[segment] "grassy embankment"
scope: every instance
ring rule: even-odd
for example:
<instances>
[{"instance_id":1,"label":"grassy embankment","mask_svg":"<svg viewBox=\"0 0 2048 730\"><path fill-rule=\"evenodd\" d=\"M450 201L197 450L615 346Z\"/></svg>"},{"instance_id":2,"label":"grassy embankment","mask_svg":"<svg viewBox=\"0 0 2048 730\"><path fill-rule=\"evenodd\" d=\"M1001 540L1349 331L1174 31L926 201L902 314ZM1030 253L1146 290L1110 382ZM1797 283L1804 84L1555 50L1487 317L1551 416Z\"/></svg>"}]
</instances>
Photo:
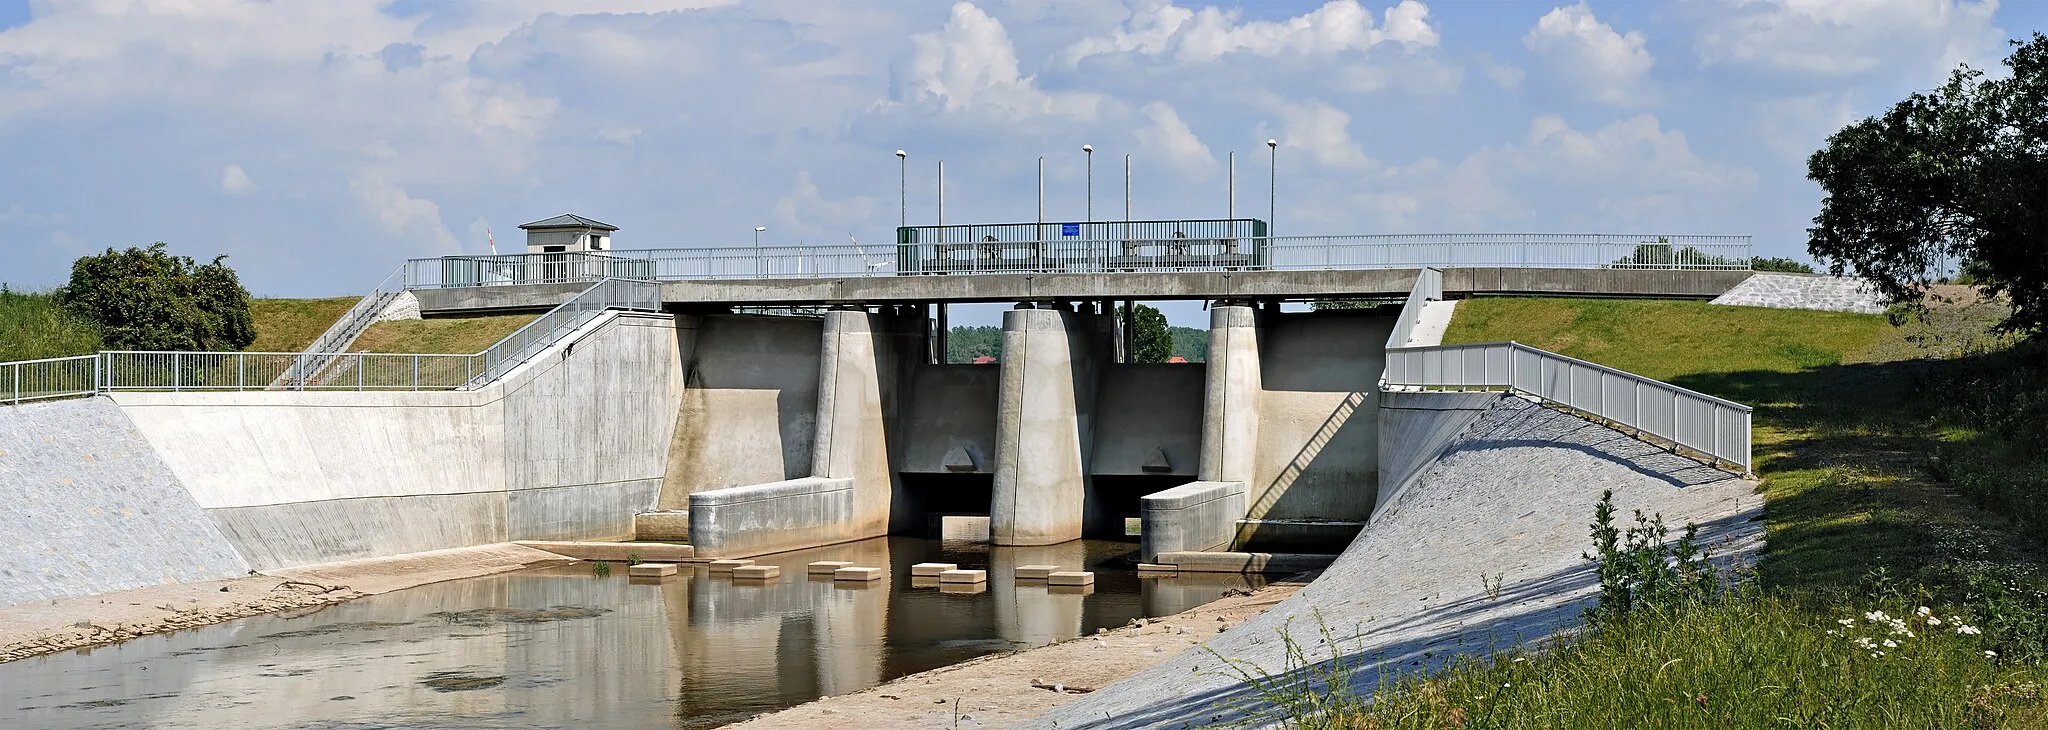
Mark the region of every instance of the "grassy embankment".
<instances>
[{"instance_id":1,"label":"grassy embankment","mask_svg":"<svg viewBox=\"0 0 2048 730\"><path fill-rule=\"evenodd\" d=\"M0 362L90 354L103 347L94 326L64 311L49 293L6 292L0 292ZM440 353L463 354L480 352L535 319L535 315L507 315L470 318L390 321L373 324L352 346L355 351L389 353ZM313 299L259 298L251 303L258 337L246 350L253 352L301 352L358 300L352 297Z\"/></svg>"},{"instance_id":2,"label":"grassy embankment","mask_svg":"<svg viewBox=\"0 0 2048 730\"><path fill-rule=\"evenodd\" d=\"M1379 689L1375 705L1324 696L1299 722L1302 727L1432 728L2048 727L2048 621L2038 589L2048 529L2048 347L2020 345L1984 333L1998 313L1993 305L1940 303L1931 321L1893 329L1882 317L1646 301L1485 299L1462 303L1445 341L1515 340L1755 405L1755 452L1763 485L1768 546L1750 586L1718 601L1640 613L1534 652L1511 652L1462 662L1432 678L1407 679ZM1870 610L1911 617L1920 605L1932 608L1940 623L1908 617L1902 630L1864 617ZM1958 621L1983 634L1958 633Z\"/></svg>"}]
</instances>

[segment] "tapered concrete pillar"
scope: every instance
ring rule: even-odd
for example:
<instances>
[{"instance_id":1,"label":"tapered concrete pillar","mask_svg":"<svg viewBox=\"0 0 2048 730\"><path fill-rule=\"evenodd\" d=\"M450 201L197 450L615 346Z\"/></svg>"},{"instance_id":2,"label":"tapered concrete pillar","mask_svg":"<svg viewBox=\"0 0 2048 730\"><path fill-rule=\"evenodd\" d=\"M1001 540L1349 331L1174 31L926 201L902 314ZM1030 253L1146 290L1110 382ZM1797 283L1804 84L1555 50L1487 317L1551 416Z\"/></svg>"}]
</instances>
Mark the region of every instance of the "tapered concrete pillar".
<instances>
[{"instance_id":1,"label":"tapered concrete pillar","mask_svg":"<svg viewBox=\"0 0 2048 730\"><path fill-rule=\"evenodd\" d=\"M894 428L898 391L908 369L923 358L922 339L910 319L889 318L860 311L833 310L824 314L816 429L812 462L813 476L853 479L853 508L848 540L887 535L891 502L897 476L890 464L890 435Z\"/></svg>"},{"instance_id":2,"label":"tapered concrete pillar","mask_svg":"<svg viewBox=\"0 0 2048 730\"><path fill-rule=\"evenodd\" d=\"M1202 481L1239 482L1249 483L1254 479L1259 426L1259 401L1262 382L1257 311L1250 306L1218 306L1212 308L1201 459L1199 474Z\"/></svg>"},{"instance_id":3,"label":"tapered concrete pillar","mask_svg":"<svg viewBox=\"0 0 2048 730\"><path fill-rule=\"evenodd\" d=\"M1085 520L1096 394L1102 366L1111 357L1110 328L1104 317L1049 309L1021 309L1005 312L998 406L996 466L991 507L991 542L1000 545L1045 545L1081 538Z\"/></svg>"}]
</instances>

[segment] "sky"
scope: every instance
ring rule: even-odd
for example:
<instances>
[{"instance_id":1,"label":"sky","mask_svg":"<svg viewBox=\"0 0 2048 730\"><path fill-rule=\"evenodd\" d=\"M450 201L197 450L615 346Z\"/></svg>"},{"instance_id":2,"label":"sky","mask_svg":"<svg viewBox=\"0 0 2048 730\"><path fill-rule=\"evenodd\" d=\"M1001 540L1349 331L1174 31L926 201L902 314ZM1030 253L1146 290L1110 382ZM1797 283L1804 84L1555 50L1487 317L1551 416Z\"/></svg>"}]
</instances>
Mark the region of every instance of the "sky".
<instances>
[{"instance_id":1,"label":"sky","mask_svg":"<svg viewBox=\"0 0 2048 730\"><path fill-rule=\"evenodd\" d=\"M765 245L890 240L900 215L922 225L936 218L935 163L946 160L945 218L950 222L1026 222L1036 217L1035 161L1045 157L1047 217L1079 220L1086 206L1083 143L1095 147L1096 217L1122 216L1122 157L1131 156L1134 218L1220 218L1228 206L1227 154L1237 152L1238 214L1264 217L1271 178L1276 235L1406 232L1750 233L1760 255L1804 258L1804 231L1821 199L1803 164L1836 128L1941 82L1958 63L1996 69L2009 41L2048 28L2048 3L1987 0L1631 0L1627 1L1417 0L940 0L474 0L0 0L0 280L20 289L60 286L76 256L156 241L202 261L224 254L257 296L329 296L368 291L407 258L487 251L487 230L505 251L522 248L518 224L570 211L619 226L617 248L748 246L758 225ZM908 201L900 198L897 149L907 150Z\"/></svg>"}]
</instances>

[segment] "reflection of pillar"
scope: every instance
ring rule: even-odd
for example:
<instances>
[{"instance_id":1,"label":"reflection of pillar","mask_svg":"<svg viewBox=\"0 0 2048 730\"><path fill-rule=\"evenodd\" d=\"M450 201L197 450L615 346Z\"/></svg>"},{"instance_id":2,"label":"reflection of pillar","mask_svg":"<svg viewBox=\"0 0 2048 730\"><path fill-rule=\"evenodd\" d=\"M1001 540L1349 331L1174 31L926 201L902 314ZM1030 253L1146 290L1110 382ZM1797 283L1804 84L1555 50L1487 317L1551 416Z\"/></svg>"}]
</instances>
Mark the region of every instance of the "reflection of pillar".
<instances>
[{"instance_id":1,"label":"reflection of pillar","mask_svg":"<svg viewBox=\"0 0 2048 730\"><path fill-rule=\"evenodd\" d=\"M853 479L853 523L841 534L854 539L886 535L889 527L889 512L896 476L889 463L888 434L893 423L901 374L913 363L903 360L914 346L909 337L897 337L902 321L860 311L832 310L824 315L816 430L812 462L813 476Z\"/></svg>"},{"instance_id":2,"label":"reflection of pillar","mask_svg":"<svg viewBox=\"0 0 2048 730\"><path fill-rule=\"evenodd\" d=\"M1232 481L1249 483L1253 481L1258 433L1258 402L1262 383L1256 310L1247 306L1215 306L1212 311L1199 479L1206 481Z\"/></svg>"},{"instance_id":3,"label":"reflection of pillar","mask_svg":"<svg viewBox=\"0 0 2048 730\"><path fill-rule=\"evenodd\" d=\"M824 581L810 582L805 578L811 598L813 642L816 648L816 683L821 694L834 697L882 683L884 645L887 626L889 592L880 586L851 589Z\"/></svg>"},{"instance_id":4,"label":"reflection of pillar","mask_svg":"<svg viewBox=\"0 0 2048 730\"><path fill-rule=\"evenodd\" d=\"M1040 646L1081 636L1085 596L1076 594L1054 594L1049 592L1044 581L1018 582L1015 578L1015 567L1022 565L1058 565L1064 570L1087 570L1084 542L1070 541L1063 544L1035 546L991 547L989 585L994 604L996 630L999 637L1026 646Z\"/></svg>"},{"instance_id":5,"label":"reflection of pillar","mask_svg":"<svg viewBox=\"0 0 2048 730\"><path fill-rule=\"evenodd\" d=\"M991 541L1000 545L1043 545L1081 538L1093 436L1093 413L1100 372L1109 344L1097 317L1051 309L1018 309L1005 312L1003 323L1003 362L998 401L996 463L991 510Z\"/></svg>"}]
</instances>

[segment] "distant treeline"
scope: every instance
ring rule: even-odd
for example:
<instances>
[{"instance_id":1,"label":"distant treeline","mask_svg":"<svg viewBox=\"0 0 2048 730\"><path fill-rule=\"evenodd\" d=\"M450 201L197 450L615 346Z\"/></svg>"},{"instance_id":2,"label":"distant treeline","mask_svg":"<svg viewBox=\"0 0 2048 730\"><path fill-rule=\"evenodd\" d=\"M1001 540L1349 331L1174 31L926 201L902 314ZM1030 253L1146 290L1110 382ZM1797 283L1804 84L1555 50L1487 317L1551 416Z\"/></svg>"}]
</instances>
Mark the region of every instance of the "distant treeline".
<instances>
[{"instance_id":1,"label":"distant treeline","mask_svg":"<svg viewBox=\"0 0 2048 730\"><path fill-rule=\"evenodd\" d=\"M978 356L996 357L1000 361L1002 336L1001 328L993 326L958 326L951 329L947 344L947 362L952 363L971 363ZM1169 326L1166 331L1171 339L1173 356L1181 357L1191 362L1205 362L1208 345L1208 331L1199 328Z\"/></svg>"}]
</instances>

